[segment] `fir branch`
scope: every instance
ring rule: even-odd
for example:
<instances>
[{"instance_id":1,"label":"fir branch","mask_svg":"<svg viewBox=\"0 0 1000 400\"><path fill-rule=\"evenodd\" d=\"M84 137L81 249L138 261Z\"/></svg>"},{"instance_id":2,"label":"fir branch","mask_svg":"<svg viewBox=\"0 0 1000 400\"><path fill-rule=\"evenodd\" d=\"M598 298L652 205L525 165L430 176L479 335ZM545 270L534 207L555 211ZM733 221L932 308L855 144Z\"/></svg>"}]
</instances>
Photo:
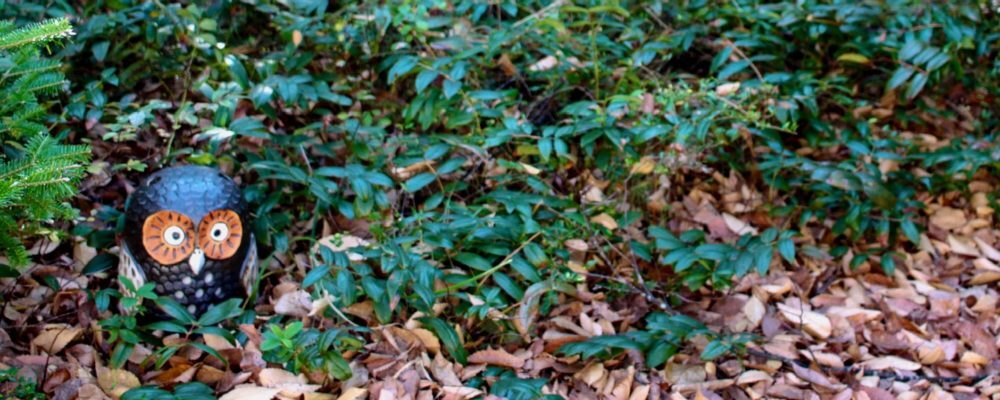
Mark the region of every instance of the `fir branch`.
<instances>
[{"instance_id":1,"label":"fir branch","mask_svg":"<svg viewBox=\"0 0 1000 400\"><path fill-rule=\"evenodd\" d=\"M0 34L0 50L8 50L30 45L37 45L51 42L62 38L66 38L74 34L72 27L66 18L48 20L38 23L31 24L2 34Z\"/></svg>"}]
</instances>

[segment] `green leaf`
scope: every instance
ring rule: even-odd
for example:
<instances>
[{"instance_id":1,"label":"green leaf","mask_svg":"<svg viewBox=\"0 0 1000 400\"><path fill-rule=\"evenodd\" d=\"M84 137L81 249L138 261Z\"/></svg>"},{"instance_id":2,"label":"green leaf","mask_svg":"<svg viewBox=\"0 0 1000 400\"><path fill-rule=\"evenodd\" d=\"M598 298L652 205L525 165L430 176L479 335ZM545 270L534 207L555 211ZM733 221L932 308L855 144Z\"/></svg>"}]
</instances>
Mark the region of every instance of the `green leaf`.
<instances>
[{"instance_id":1,"label":"green leaf","mask_svg":"<svg viewBox=\"0 0 1000 400\"><path fill-rule=\"evenodd\" d=\"M462 345L456 332L451 326L441 319L434 317L425 317L420 319L422 323L428 325L441 340L449 354L460 364L466 364L468 353Z\"/></svg>"},{"instance_id":2,"label":"green leaf","mask_svg":"<svg viewBox=\"0 0 1000 400\"><path fill-rule=\"evenodd\" d=\"M707 361L715 359L725 354L731 350L731 344L727 342L723 341L719 339L715 339L708 343L705 348L700 355L701 359Z\"/></svg>"},{"instance_id":3,"label":"green leaf","mask_svg":"<svg viewBox=\"0 0 1000 400\"><path fill-rule=\"evenodd\" d=\"M904 84L915 72L912 68L905 66L901 66L896 69L891 77L888 81L887 85L887 89L890 90L897 88Z\"/></svg>"},{"instance_id":4,"label":"green leaf","mask_svg":"<svg viewBox=\"0 0 1000 400\"><path fill-rule=\"evenodd\" d=\"M725 80L731 76L744 70L750 65L750 61L745 59L730 63L720 70L716 78L720 80Z\"/></svg>"},{"instance_id":5,"label":"green leaf","mask_svg":"<svg viewBox=\"0 0 1000 400\"><path fill-rule=\"evenodd\" d=\"M773 250L769 247L762 246L756 250L753 255L754 257L754 264L755 268L760 276L766 276L770 264L773 257Z\"/></svg>"},{"instance_id":6,"label":"green leaf","mask_svg":"<svg viewBox=\"0 0 1000 400\"><path fill-rule=\"evenodd\" d=\"M443 92L446 99L449 99L455 95L463 86L461 81L450 79L445 79L443 86Z\"/></svg>"},{"instance_id":7,"label":"green leaf","mask_svg":"<svg viewBox=\"0 0 1000 400\"><path fill-rule=\"evenodd\" d=\"M476 254L465 252L461 252L455 256L455 260L474 269L478 270L483 271L489 270L493 266L490 262L484 258Z\"/></svg>"},{"instance_id":8,"label":"green leaf","mask_svg":"<svg viewBox=\"0 0 1000 400\"><path fill-rule=\"evenodd\" d=\"M174 395L167 391L155 386L142 386L130 389L120 396L120 400L175 400L176 398Z\"/></svg>"},{"instance_id":9,"label":"green leaf","mask_svg":"<svg viewBox=\"0 0 1000 400\"><path fill-rule=\"evenodd\" d=\"M198 320L198 324L202 326L210 325L214 325L224 320L233 318L239 315L242 311L240 307L243 299L237 298L233 298L222 303L216 304L209 308Z\"/></svg>"},{"instance_id":10,"label":"green leaf","mask_svg":"<svg viewBox=\"0 0 1000 400\"><path fill-rule=\"evenodd\" d=\"M793 240L789 238L785 238L778 241L778 245L777 245L779 253L788 263L794 264L795 262L796 249Z\"/></svg>"},{"instance_id":11,"label":"green leaf","mask_svg":"<svg viewBox=\"0 0 1000 400\"><path fill-rule=\"evenodd\" d=\"M511 260L511 267L523 277L530 282L537 282L541 280L541 278L536 268L526 261L520 256L514 256Z\"/></svg>"},{"instance_id":12,"label":"green leaf","mask_svg":"<svg viewBox=\"0 0 1000 400\"><path fill-rule=\"evenodd\" d=\"M901 229L909 241L914 244L920 244L920 235L919 231L917 227L913 221L910 216L905 217L900 224Z\"/></svg>"},{"instance_id":13,"label":"green leaf","mask_svg":"<svg viewBox=\"0 0 1000 400\"><path fill-rule=\"evenodd\" d=\"M841 55L837 59L838 62L844 62L858 64L870 64L870 59L862 54L854 53L846 53Z\"/></svg>"},{"instance_id":14,"label":"green leaf","mask_svg":"<svg viewBox=\"0 0 1000 400\"><path fill-rule=\"evenodd\" d=\"M388 83L390 84L394 83L397 78L410 72L418 64L419 57L407 55L402 57L394 63L388 74Z\"/></svg>"},{"instance_id":15,"label":"green leaf","mask_svg":"<svg viewBox=\"0 0 1000 400\"><path fill-rule=\"evenodd\" d=\"M0 277L9 278L15 278L20 276L20 272L16 269L9 266L5 264L0 264Z\"/></svg>"},{"instance_id":16,"label":"green leaf","mask_svg":"<svg viewBox=\"0 0 1000 400\"><path fill-rule=\"evenodd\" d=\"M439 75L438 71L430 70L423 70L418 74L415 82L416 90L418 94L422 93Z\"/></svg>"},{"instance_id":17,"label":"green leaf","mask_svg":"<svg viewBox=\"0 0 1000 400\"><path fill-rule=\"evenodd\" d=\"M422 173L412 177L405 182L403 186L407 192L415 192L419 190L429 184L435 180L435 175L428 173Z\"/></svg>"},{"instance_id":18,"label":"green leaf","mask_svg":"<svg viewBox=\"0 0 1000 400\"><path fill-rule=\"evenodd\" d=\"M174 388L174 393L177 399L190 400L216 400L213 389L205 384L200 382L191 382L178 385Z\"/></svg>"},{"instance_id":19,"label":"green leaf","mask_svg":"<svg viewBox=\"0 0 1000 400\"><path fill-rule=\"evenodd\" d=\"M927 82L929 77L923 73L916 73L914 77L911 81L907 89L905 96L908 99L913 99L920 93Z\"/></svg>"},{"instance_id":20,"label":"green leaf","mask_svg":"<svg viewBox=\"0 0 1000 400\"><path fill-rule=\"evenodd\" d=\"M230 332L217 326L206 326L194 330L194 333L199 334L209 334L222 337L234 345L236 340L234 335Z\"/></svg>"},{"instance_id":21,"label":"green leaf","mask_svg":"<svg viewBox=\"0 0 1000 400\"><path fill-rule=\"evenodd\" d=\"M903 47L898 54L899 59L903 61L907 61L922 51L924 47L918 40L908 39L905 43Z\"/></svg>"},{"instance_id":22,"label":"green leaf","mask_svg":"<svg viewBox=\"0 0 1000 400\"><path fill-rule=\"evenodd\" d=\"M928 61L925 66L928 72L933 71L939 68L950 60L949 54L944 53L939 53Z\"/></svg>"},{"instance_id":23,"label":"green leaf","mask_svg":"<svg viewBox=\"0 0 1000 400\"><path fill-rule=\"evenodd\" d=\"M667 359L668 359L676 353L677 347L673 344L665 340L660 340L646 353L646 365L650 368L656 368L665 363Z\"/></svg>"},{"instance_id":24,"label":"green leaf","mask_svg":"<svg viewBox=\"0 0 1000 400\"><path fill-rule=\"evenodd\" d=\"M329 274L331 266L327 264L323 264L313 268L305 277L302 282L302 288L308 288Z\"/></svg>"},{"instance_id":25,"label":"green leaf","mask_svg":"<svg viewBox=\"0 0 1000 400\"><path fill-rule=\"evenodd\" d=\"M185 325L192 325L195 321L194 316L183 306L172 299L165 297L161 297L157 299L156 304L168 315L174 319Z\"/></svg>"},{"instance_id":26,"label":"green leaf","mask_svg":"<svg viewBox=\"0 0 1000 400\"><path fill-rule=\"evenodd\" d=\"M108 41L102 41L97 43L96 43L91 47L91 51L94 57L97 62L103 62L105 59L109 48L110 42Z\"/></svg>"},{"instance_id":27,"label":"green leaf","mask_svg":"<svg viewBox=\"0 0 1000 400\"><path fill-rule=\"evenodd\" d=\"M326 361L326 369L332 374L335 379L342 381L350 379L353 374L351 367L339 352L330 352Z\"/></svg>"},{"instance_id":28,"label":"green leaf","mask_svg":"<svg viewBox=\"0 0 1000 400\"><path fill-rule=\"evenodd\" d=\"M240 86L243 90L249 89L251 85L247 72L240 60L231 54L224 57L224 62L233 78Z\"/></svg>"},{"instance_id":29,"label":"green leaf","mask_svg":"<svg viewBox=\"0 0 1000 400\"><path fill-rule=\"evenodd\" d=\"M122 368L128 360L134 348L135 347L131 344L120 342L113 349L109 363L109 367L116 369Z\"/></svg>"},{"instance_id":30,"label":"green leaf","mask_svg":"<svg viewBox=\"0 0 1000 400\"><path fill-rule=\"evenodd\" d=\"M895 261L892 253L884 253L881 258L881 265L884 272L887 276L893 276L895 269Z\"/></svg>"},{"instance_id":31,"label":"green leaf","mask_svg":"<svg viewBox=\"0 0 1000 400\"><path fill-rule=\"evenodd\" d=\"M100 253L89 261L82 271L83 275L90 275L108 270L114 267L118 261L118 257L108 253Z\"/></svg>"},{"instance_id":32,"label":"green leaf","mask_svg":"<svg viewBox=\"0 0 1000 400\"><path fill-rule=\"evenodd\" d=\"M151 330L161 330L165 332L176 333L186 333L188 329L184 326L172 321L156 321L146 325L146 329Z\"/></svg>"}]
</instances>

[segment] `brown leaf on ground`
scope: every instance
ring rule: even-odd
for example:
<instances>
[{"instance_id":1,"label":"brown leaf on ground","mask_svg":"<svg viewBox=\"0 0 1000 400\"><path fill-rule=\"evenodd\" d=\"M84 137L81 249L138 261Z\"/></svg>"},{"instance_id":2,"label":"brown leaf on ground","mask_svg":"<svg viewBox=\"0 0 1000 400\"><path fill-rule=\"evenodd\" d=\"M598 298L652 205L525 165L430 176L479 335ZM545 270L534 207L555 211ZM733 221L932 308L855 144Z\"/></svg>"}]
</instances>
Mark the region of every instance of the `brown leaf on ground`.
<instances>
[{"instance_id":1,"label":"brown leaf on ground","mask_svg":"<svg viewBox=\"0 0 1000 400\"><path fill-rule=\"evenodd\" d=\"M955 230L965 225L967 221L964 211L949 207L941 207L932 214L930 218L930 223L944 230Z\"/></svg>"},{"instance_id":2,"label":"brown leaf on ground","mask_svg":"<svg viewBox=\"0 0 1000 400\"><path fill-rule=\"evenodd\" d=\"M307 317L312 309L312 300L310 294L302 290L298 290L293 292L287 293L281 296L275 304L274 309L275 313L282 315L286 315L301 318Z\"/></svg>"},{"instance_id":3,"label":"brown leaf on ground","mask_svg":"<svg viewBox=\"0 0 1000 400\"><path fill-rule=\"evenodd\" d=\"M79 327L72 327L60 324L52 324L45 327L42 332L37 335L32 341L32 345L44 351L49 354L55 354L61 351L71 342L79 337L82 333L83 329Z\"/></svg>"},{"instance_id":4,"label":"brown leaf on ground","mask_svg":"<svg viewBox=\"0 0 1000 400\"><path fill-rule=\"evenodd\" d=\"M118 369L111 369L99 367L97 373L97 379L98 383L104 392L111 397L117 400L123 394L130 389L140 386L140 381L134 374L126 370Z\"/></svg>"},{"instance_id":5,"label":"brown leaf on ground","mask_svg":"<svg viewBox=\"0 0 1000 400\"><path fill-rule=\"evenodd\" d=\"M478 351L468 356L469 363L476 364L496 365L511 368L516 370L524 367L525 359L513 355L502 349L489 349Z\"/></svg>"},{"instance_id":6,"label":"brown leaf on ground","mask_svg":"<svg viewBox=\"0 0 1000 400\"><path fill-rule=\"evenodd\" d=\"M219 400L272 400L281 390L274 388L269 388L248 384L237 386L231 391L219 397Z\"/></svg>"}]
</instances>

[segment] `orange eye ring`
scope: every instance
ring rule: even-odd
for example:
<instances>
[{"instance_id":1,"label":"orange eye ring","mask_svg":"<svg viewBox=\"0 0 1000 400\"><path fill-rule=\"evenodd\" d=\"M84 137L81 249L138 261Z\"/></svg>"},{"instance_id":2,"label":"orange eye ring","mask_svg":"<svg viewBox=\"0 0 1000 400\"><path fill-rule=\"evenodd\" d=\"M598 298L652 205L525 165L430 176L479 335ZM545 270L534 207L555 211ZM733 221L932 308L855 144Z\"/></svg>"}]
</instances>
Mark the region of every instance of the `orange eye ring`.
<instances>
[{"instance_id":1,"label":"orange eye ring","mask_svg":"<svg viewBox=\"0 0 1000 400\"><path fill-rule=\"evenodd\" d=\"M194 225L187 216L173 211L163 210L146 217L142 230L142 243L148 254L157 262L164 265L176 264L187 258L194 251Z\"/></svg>"},{"instance_id":2,"label":"orange eye ring","mask_svg":"<svg viewBox=\"0 0 1000 400\"><path fill-rule=\"evenodd\" d=\"M241 245L243 234L243 228L238 214L230 210L217 210L209 213L199 222L198 233L198 239L199 247L204 251L207 258L219 260L231 257L235 254Z\"/></svg>"}]
</instances>

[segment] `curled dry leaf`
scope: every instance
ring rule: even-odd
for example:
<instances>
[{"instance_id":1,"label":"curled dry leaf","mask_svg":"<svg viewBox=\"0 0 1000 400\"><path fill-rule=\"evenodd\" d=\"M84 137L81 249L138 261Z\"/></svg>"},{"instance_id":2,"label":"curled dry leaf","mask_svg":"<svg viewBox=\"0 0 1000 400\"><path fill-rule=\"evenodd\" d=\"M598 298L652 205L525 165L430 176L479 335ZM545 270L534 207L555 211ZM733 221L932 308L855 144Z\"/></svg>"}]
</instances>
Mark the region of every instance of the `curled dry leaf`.
<instances>
[{"instance_id":1,"label":"curled dry leaf","mask_svg":"<svg viewBox=\"0 0 1000 400\"><path fill-rule=\"evenodd\" d=\"M285 315L302 318L308 316L313 307L313 302L309 294L302 290L297 290L293 292L286 293L280 297L274 307L275 313Z\"/></svg>"},{"instance_id":2,"label":"curled dry leaf","mask_svg":"<svg viewBox=\"0 0 1000 400\"><path fill-rule=\"evenodd\" d=\"M607 375L607 371L602 363L595 362L574 374L574 378L579 379L588 385L593 387Z\"/></svg>"},{"instance_id":3,"label":"curled dry leaf","mask_svg":"<svg viewBox=\"0 0 1000 400\"><path fill-rule=\"evenodd\" d=\"M796 326L801 324L804 331L817 338L824 339L829 337L832 333L832 324L828 317L816 312L807 310L802 310L779 302L777 306L786 320Z\"/></svg>"},{"instance_id":4,"label":"curled dry leaf","mask_svg":"<svg viewBox=\"0 0 1000 400\"><path fill-rule=\"evenodd\" d=\"M88 383L83 385L78 389L77 394L77 400L108 400L110 399L96 384Z\"/></svg>"},{"instance_id":5,"label":"curled dry leaf","mask_svg":"<svg viewBox=\"0 0 1000 400\"><path fill-rule=\"evenodd\" d=\"M998 250L983 240L977 237L973 237L974 242L975 242L984 256L989 259L1000 263L1000 250Z\"/></svg>"},{"instance_id":6,"label":"curled dry leaf","mask_svg":"<svg viewBox=\"0 0 1000 400\"><path fill-rule=\"evenodd\" d=\"M137 387L141 385L139 380L134 374L129 371L121 369L110 369L103 367L98 367L97 380L99 385L104 392L115 399L119 399L124 393L130 389Z\"/></svg>"},{"instance_id":7,"label":"curled dry leaf","mask_svg":"<svg viewBox=\"0 0 1000 400\"><path fill-rule=\"evenodd\" d=\"M743 305L742 310L750 324L750 328L755 328L760 325L766 313L766 306L755 296L751 296L749 300Z\"/></svg>"},{"instance_id":8,"label":"curled dry leaf","mask_svg":"<svg viewBox=\"0 0 1000 400\"><path fill-rule=\"evenodd\" d=\"M461 386L443 386L441 389L442 392L446 394L446 398L463 399L472 399L480 396L484 393L480 390L473 388Z\"/></svg>"},{"instance_id":9,"label":"curled dry leaf","mask_svg":"<svg viewBox=\"0 0 1000 400\"><path fill-rule=\"evenodd\" d=\"M921 368L920 364L912 361L895 356L884 356L865 361L860 364L870 369L877 370L895 369L911 371L915 371Z\"/></svg>"},{"instance_id":10,"label":"curled dry leaf","mask_svg":"<svg viewBox=\"0 0 1000 400\"><path fill-rule=\"evenodd\" d=\"M967 222L964 211L949 207L941 207L934 212L930 218L930 223L944 230L954 230L960 228L965 225Z\"/></svg>"},{"instance_id":11,"label":"curled dry leaf","mask_svg":"<svg viewBox=\"0 0 1000 400\"><path fill-rule=\"evenodd\" d=\"M488 349L477 351L468 357L468 362L474 364L483 364L501 366L514 369L519 369L523 367L525 360L510 353L502 349Z\"/></svg>"},{"instance_id":12,"label":"curled dry leaf","mask_svg":"<svg viewBox=\"0 0 1000 400\"><path fill-rule=\"evenodd\" d=\"M234 345L224 338L220 336L212 334L204 334L203 339L206 345L215 350L219 351L233 349L235 348Z\"/></svg>"},{"instance_id":13,"label":"curled dry leaf","mask_svg":"<svg viewBox=\"0 0 1000 400\"><path fill-rule=\"evenodd\" d=\"M764 284L760 286L764 291L773 296L781 296L790 292L794 288L793 284L790 279L786 277L782 277L769 284Z\"/></svg>"},{"instance_id":14,"label":"curled dry leaf","mask_svg":"<svg viewBox=\"0 0 1000 400\"><path fill-rule=\"evenodd\" d=\"M546 71L551 69L558 65L558 59L551 55L548 55L535 63L529 67L529 71L535 72Z\"/></svg>"},{"instance_id":15,"label":"curled dry leaf","mask_svg":"<svg viewBox=\"0 0 1000 400\"><path fill-rule=\"evenodd\" d=\"M272 400L280 391L279 389L262 387L250 384L244 384L235 387L233 390L220 397L219 400Z\"/></svg>"},{"instance_id":16,"label":"curled dry leaf","mask_svg":"<svg viewBox=\"0 0 1000 400\"><path fill-rule=\"evenodd\" d=\"M736 382L739 386L740 385L752 384L757 382L766 381L770 382L774 378L768 373L763 371L757 370L749 370L744 372L737 377Z\"/></svg>"},{"instance_id":17,"label":"curled dry leaf","mask_svg":"<svg viewBox=\"0 0 1000 400\"><path fill-rule=\"evenodd\" d=\"M731 82L729 83L725 83L718 86L715 89L716 94L720 96L727 96L736 93L739 89L741 85L740 82Z\"/></svg>"},{"instance_id":18,"label":"curled dry leaf","mask_svg":"<svg viewBox=\"0 0 1000 400\"><path fill-rule=\"evenodd\" d=\"M319 390L320 385L313 385L309 384L305 376L301 374L297 375L285 370L274 368L266 368L258 374L259 381L261 386L268 388L278 389L282 395L297 397L301 395Z\"/></svg>"},{"instance_id":19,"label":"curled dry leaf","mask_svg":"<svg viewBox=\"0 0 1000 400\"><path fill-rule=\"evenodd\" d=\"M260 385L267 387L278 387L287 384L304 384L308 382L303 375L296 375L288 371L276 368L265 368L258 374Z\"/></svg>"},{"instance_id":20,"label":"curled dry leaf","mask_svg":"<svg viewBox=\"0 0 1000 400\"><path fill-rule=\"evenodd\" d=\"M813 369L803 367L797 364L792 364L795 374L804 380L821 387L829 389L839 389L843 388L843 384L836 384L832 382L822 373Z\"/></svg>"},{"instance_id":21,"label":"curled dry leaf","mask_svg":"<svg viewBox=\"0 0 1000 400\"><path fill-rule=\"evenodd\" d=\"M606 213L602 213L596 216L595 216L590 219L591 222L599 224L610 230L614 230L618 228L618 225L614 218Z\"/></svg>"},{"instance_id":22,"label":"curled dry leaf","mask_svg":"<svg viewBox=\"0 0 1000 400\"><path fill-rule=\"evenodd\" d=\"M79 337L82 333L83 329L79 327L72 327L62 324L50 324L45 327L42 332L35 337L32 341L33 345L51 355L55 354L61 351L71 342Z\"/></svg>"},{"instance_id":23,"label":"curled dry leaf","mask_svg":"<svg viewBox=\"0 0 1000 400\"><path fill-rule=\"evenodd\" d=\"M928 342L921 345L917 348L918 357L921 363L927 365L933 365L945 360L945 353L943 349L938 343Z\"/></svg>"},{"instance_id":24,"label":"curled dry leaf","mask_svg":"<svg viewBox=\"0 0 1000 400\"><path fill-rule=\"evenodd\" d=\"M748 234L756 235L758 232L756 228L734 216L728 213L723 213L722 216L728 228L733 232L739 235Z\"/></svg>"},{"instance_id":25,"label":"curled dry leaf","mask_svg":"<svg viewBox=\"0 0 1000 400\"><path fill-rule=\"evenodd\" d=\"M656 158L651 156L644 156L636 163L631 167L630 173L634 175L646 175L652 173L656 165Z\"/></svg>"},{"instance_id":26,"label":"curled dry leaf","mask_svg":"<svg viewBox=\"0 0 1000 400\"><path fill-rule=\"evenodd\" d=\"M627 400L645 400L649 398L649 394L651 387L650 385L639 385L633 389L631 394Z\"/></svg>"},{"instance_id":27,"label":"curled dry leaf","mask_svg":"<svg viewBox=\"0 0 1000 400\"><path fill-rule=\"evenodd\" d=\"M983 366L987 365L989 363L989 359L975 352L971 351L965 351L960 360L962 363L966 363L971 364Z\"/></svg>"},{"instance_id":28,"label":"curled dry leaf","mask_svg":"<svg viewBox=\"0 0 1000 400\"><path fill-rule=\"evenodd\" d=\"M956 254L971 257L980 257L980 253L975 245L963 239L959 239L953 235L948 235L947 241L952 252Z\"/></svg>"},{"instance_id":29,"label":"curled dry leaf","mask_svg":"<svg viewBox=\"0 0 1000 400\"><path fill-rule=\"evenodd\" d=\"M313 249L317 254L320 250L319 246L327 247L334 252L346 252L350 261L355 262L362 261L366 258L360 253L348 251L348 250L359 247L366 247L371 246L369 242L359 237L348 234L335 234L323 238L319 240Z\"/></svg>"},{"instance_id":30,"label":"curled dry leaf","mask_svg":"<svg viewBox=\"0 0 1000 400\"><path fill-rule=\"evenodd\" d=\"M336 400L359 400L364 398L368 395L368 390L366 389L356 387L352 387L345 390Z\"/></svg>"}]
</instances>

